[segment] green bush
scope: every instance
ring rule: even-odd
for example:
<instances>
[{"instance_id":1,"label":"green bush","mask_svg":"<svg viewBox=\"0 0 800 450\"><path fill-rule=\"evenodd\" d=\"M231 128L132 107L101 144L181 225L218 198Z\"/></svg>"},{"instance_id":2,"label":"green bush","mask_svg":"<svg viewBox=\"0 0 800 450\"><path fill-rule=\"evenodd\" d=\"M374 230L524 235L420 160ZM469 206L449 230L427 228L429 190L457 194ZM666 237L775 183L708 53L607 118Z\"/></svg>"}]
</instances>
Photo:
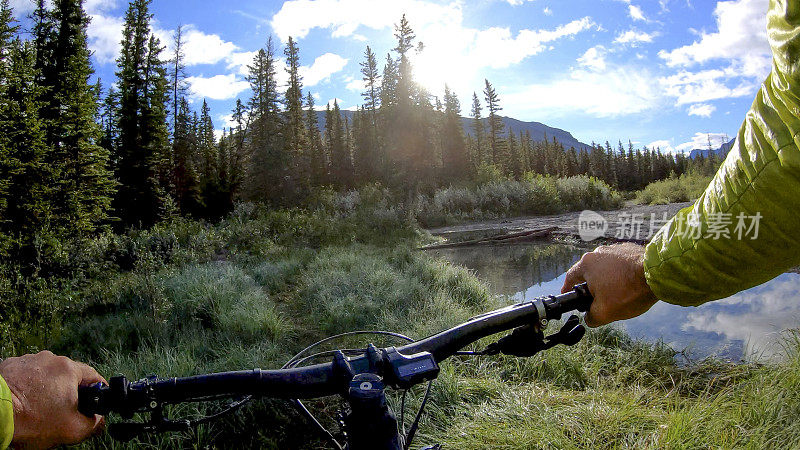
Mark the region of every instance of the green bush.
<instances>
[{"instance_id":1,"label":"green bush","mask_svg":"<svg viewBox=\"0 0 800 450\"><path fill-rule=\"evenodd\" d=\"M635 198L636 203L641 204L664 204L676 202L684 202L693 201L699 198L711 181L712 177L693 173L687 173L677 177L673 176L667 179L651 183L642 190L637 192Z\"/></svg>"},{"instance_id":2,"label":"green bush","mask_svg":"<svg viewBox=\"0 0 800 450\"><path fill-rule=\"evenodd\" d=\"M612 209L622 206L622 197L605 183L593 177L577 176L561 179L533 174L526 174L522 181L500 179L489 181L471 188L454 186L438 190L430 196L420 195L417 200L415 215L421 225L428 227L473 220L481 220L526 215L542 215L586 209Z\"/></svg>"}]
</instances>

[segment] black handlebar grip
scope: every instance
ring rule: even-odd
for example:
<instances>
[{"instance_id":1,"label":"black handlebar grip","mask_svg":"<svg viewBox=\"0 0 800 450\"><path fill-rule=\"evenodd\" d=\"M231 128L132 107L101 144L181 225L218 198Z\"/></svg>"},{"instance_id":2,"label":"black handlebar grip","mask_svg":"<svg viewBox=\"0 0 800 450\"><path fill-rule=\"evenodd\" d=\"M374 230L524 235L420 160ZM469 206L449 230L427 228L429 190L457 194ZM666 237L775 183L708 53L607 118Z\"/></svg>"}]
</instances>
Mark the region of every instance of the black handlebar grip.
<instances>
[{"instance_id":1,"label":"black handlebar grip","mask_svg":"<svg viewBox=\"0 0 800 450\"><path fill-rule=\"evenodd\" d=\"M587 283L582 283L573 287L573 289L576 295L574 299L570 303L575 309L581 312L588 312L593 301L593 297L589 290Z\"/></svg>"},{"instance_id":2,"label":"black handlebar grip","mask_svg":"<svg viewBox=\"0 0 800 450\"><path fill-rule=\"evenodd\" d=\"M591 305L593 298L586 283L582 283L573 287L573 290L568 292L551 298L551 300L545 300L545 306L548 311L548 319L559 319L563 313L576 310L582 312L587 312Z\"/></svg>"},{"instance_id":3,"label":"black handlebar grip","mask_svg":"<svg viewBox=\"0 0 800 450\"><path fill-rule=\"evenodd\" d=\"M95 414L105 415L110 411L108 411L104 400L106 391L108 390L108 386L103 383L99 382L85 386L79 386L78 391L78 411L90 418L93 418Z\"/></svg>"}]
</instances>

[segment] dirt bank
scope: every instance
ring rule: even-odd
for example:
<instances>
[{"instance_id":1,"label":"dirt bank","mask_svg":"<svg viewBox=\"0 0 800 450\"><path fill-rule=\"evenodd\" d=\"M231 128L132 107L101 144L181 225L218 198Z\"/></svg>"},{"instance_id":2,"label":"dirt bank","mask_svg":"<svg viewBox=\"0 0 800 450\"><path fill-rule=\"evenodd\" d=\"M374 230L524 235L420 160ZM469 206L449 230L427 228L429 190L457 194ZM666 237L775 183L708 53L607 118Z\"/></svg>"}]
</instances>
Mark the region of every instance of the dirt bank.
<instances>
[{"instance_id":1,"label":"dirt bank","mask_svg":"<svg viewBox=\"0 0 800 450\"><path fill-rule=\"evenodd\" d=\"M447 242L474 240L524 233L533 230L552 229L551 236L578 236L578 222L580 211L562 214L545 216L531 216L478 222L435 228L427 230L433 235L445 238ZM638 205L630 204L621 209L609 211L597 211L608 223L608 229L604 236L610 240L617 238L622 240L645 241L651 236L651 225L654 233L663 223L665 219L669 219L681 209L692 203L674 203L666 205Z\"/></svg>"}]
</instances>

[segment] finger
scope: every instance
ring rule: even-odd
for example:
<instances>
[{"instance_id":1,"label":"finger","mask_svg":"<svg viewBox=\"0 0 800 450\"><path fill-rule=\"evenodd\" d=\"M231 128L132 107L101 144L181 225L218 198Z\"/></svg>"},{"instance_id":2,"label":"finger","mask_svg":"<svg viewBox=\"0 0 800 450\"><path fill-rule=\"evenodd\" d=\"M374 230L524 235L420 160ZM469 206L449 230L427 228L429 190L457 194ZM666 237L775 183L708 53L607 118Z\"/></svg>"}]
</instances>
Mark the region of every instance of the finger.
<instances>
[{"instance_id":1,"label":"finger","mask_svg":"<svg viewBox=\"0 0 800 450\"><path fill-rule=\"evenodd\" d=\"M561 290L562 294L573 290L574 286L585 281L584 274L586 262L591 253L584 253L580 260L568 270Z\"/></svg>"},{"instance_id":2,"label":"finger","mask_svg":"<svg viewBox=\"0 0 800 450\"><path fill-rule=\"evenodd\" d=\"M82 363L76 363L78 367L80 373L81 379L79 383L82 386L89 385L100 382L108 384L105 378L101 375L93 368L86 364Z\"/></svg>"},{"instance_id":3,"label":"finger","mask_svg":"<svg viewBox=\"0 0 800 450\"><path fill-rule=\"evenodd\" d=\"M587 325L592 328L595 328L609 323L605 309L605 308L602 302L595 299L591 306L589 310L584 317L584 319Z\"/></svg>"}]
</instances>

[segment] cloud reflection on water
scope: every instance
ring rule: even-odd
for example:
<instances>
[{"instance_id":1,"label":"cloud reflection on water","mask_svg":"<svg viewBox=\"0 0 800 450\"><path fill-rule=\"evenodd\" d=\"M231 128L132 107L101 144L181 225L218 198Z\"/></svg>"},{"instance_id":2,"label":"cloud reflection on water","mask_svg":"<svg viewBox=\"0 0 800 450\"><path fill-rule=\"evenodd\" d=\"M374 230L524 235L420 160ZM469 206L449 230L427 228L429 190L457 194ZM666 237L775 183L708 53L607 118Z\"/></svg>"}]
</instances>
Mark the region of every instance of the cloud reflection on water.
<instances>
[{"instance_id":1,"label":"cloud reflection on water","mask_svg":"<svg viewBox=\"0 0 800 450\"><path fill-rule=\"evenodd\" d=\"M769 282L727 298L696 307L682 307L659 302L645 315L616 324L633 336L653 341L663 341L679 351L685 350L692 359L714 356L734 360L768 360L780 357L784 350L785 330L800 329L800 274L786 273ZM477 276L487 282L496 293L508 296L516 302L558 292L565 277L565 273L585 249L563 245L524 244L503 246L456 248L434 253L440 257L473 270Z\"/></svg>"}]
</instances>

